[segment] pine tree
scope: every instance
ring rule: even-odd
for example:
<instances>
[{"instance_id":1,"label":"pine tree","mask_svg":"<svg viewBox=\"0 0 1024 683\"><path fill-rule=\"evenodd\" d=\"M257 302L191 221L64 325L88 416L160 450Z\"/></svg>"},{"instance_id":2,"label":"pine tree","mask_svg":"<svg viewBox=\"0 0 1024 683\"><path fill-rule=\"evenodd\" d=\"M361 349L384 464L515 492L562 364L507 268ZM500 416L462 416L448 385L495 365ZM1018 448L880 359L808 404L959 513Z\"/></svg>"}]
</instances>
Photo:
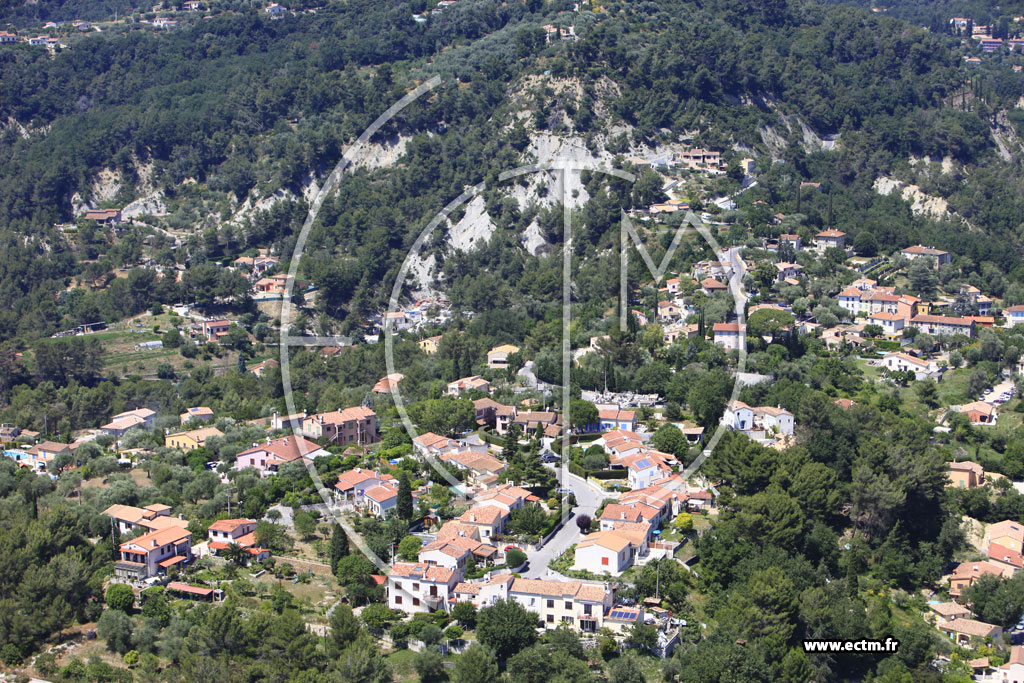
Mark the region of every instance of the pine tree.
<instances>
[{"instance_id":1,"label":"pine tree","mask_svg":"<svg viewBox=\"0 0 1024 683\"><path fill-rule=\"evenodd\" d=\"M400 477L397 498L397 513L400 519L408 521L412 519L414 511L411 484L409 478L408 472L403 471Z\"/></svg>"},{"instance_id":2,"label":"pine tree","mask_svg":"<svg viewBox=\"0 0 1024 683\"><path fill-rule=\"evenodd\" d=\"M237 368L239 373L243 374L247 372L245 354L239 351L237 362Z\"/></svg>"}]
</instances>

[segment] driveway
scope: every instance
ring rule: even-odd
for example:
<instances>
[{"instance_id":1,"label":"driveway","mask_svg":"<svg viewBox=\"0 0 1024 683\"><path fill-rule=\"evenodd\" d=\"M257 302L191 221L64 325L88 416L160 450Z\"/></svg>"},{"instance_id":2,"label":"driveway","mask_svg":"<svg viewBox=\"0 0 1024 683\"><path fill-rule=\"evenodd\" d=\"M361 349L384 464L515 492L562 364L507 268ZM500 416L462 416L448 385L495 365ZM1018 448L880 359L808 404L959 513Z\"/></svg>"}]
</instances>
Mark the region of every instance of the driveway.
<instances>
[{"instance_id":1,"label":"driveway","mask_svg":"<svg viewBox=\"0 0 1024 683\"><path fill-rule=\"evenodd\" d=\"M558 575L548 568L548 563L580 540L581 536L575 520L581 515L587 515L593 518L604 496L577 476L559 469L561 486L570 489L575 493L577 504L573 511L575 515L567 520L565 524L547 544L538 551L527 553L529 560L529 569L522 574L527 578L543 578Z\"/></svg>"},{"instance_id":2,"label":"driveway","mask_svg":"<svg viewBox=\"0 0 1024 683\"><path fill-rule=\"evenodd\" d=\"M280 511L281 517L276 523L293 531L294 528L294 517L292 508L284 505L279 504L267 509ZM299 509L307 511L313 511L319 514L322 520L330 521L330 511L326 504L322 503L315 503L317 504L302 505ZM275 521L265 516L263 520L270 521Z\"/></svg>"}]
</instances>

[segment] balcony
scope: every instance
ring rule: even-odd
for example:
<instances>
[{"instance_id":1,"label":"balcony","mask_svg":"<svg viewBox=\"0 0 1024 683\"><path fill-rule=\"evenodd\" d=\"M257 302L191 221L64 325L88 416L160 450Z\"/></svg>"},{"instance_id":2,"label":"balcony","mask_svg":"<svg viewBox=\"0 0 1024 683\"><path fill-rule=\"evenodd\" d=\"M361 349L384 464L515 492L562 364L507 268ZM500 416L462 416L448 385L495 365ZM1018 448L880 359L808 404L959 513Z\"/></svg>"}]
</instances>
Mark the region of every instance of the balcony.
<instances>
[{"instance_id":1,"label":"balcony","mask_svg":"<svg viewBox=\"0 0 1024 683\"><path fill-rule=\"evenodd\" d=\"M426 595L421 598L424 603L429 606L436 608L443 605L445 598L440 595Z\"/></svg>"}]
</instances>

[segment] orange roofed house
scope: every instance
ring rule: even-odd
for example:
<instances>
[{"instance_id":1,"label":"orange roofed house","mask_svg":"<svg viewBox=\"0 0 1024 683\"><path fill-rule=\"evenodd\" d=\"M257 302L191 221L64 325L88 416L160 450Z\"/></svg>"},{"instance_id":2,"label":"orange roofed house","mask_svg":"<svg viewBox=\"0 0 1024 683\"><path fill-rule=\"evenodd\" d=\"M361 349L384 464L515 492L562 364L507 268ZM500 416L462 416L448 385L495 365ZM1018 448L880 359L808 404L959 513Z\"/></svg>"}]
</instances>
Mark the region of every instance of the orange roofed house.
<instances>
[{"instance_id":1,"label":"orange roofed house","mask_svg":"<svg viewBox=\"0 0 1024 683\"><path fill-rule=\"evenodd\" d=\"M339 475L335 488L342 500L361 500L365 492L386 482L393 480L393 476L361 468L355 468Z\"/></svg>"},{"instance_id":2,"label":"orange roofed house","mask_svg":"<svg viewBox=\"0 0 1024 683\"><path fill-rule=\"evenodd\" d=\"M261 561L270 557L270 551L257 546L255 531L257 524L256 520L242 519L229 519L216 521L208 529L208 547L213 554L218 555L232 545L239 545L247 551L250 557L250 561Z\"/></svg>"},{"instance_id":3,"label":"orange roofed house","mask_svg":"<svg viewBox=\"0 0 1024 683\"><path fill-rule=\"evenodd\" d=\"M102 514L109 516L116 522L119 533L126 534L141 528L149 530L158 530L174 526L181 528L187 527L187 521L170 515L171 507L163 504L153 504L140 508L126 505L114 504L104 510Z\"/></svg>"},{"instance_id":4,"label":"orange roofed house","mask_svg":"<svg viewBox=\"0 0 1024 683\"><path fill-rule=\"evenodd\" d=\"M603 583L579 581L556 581L535 579L515 578L509 589L508 597L518 602L529 611L537 613L544 628L553 629L563 625L585 632L592 633L602 628L606 611L611 608L615 593Z\"/></svg>"},{"instance_id":5,"label":"orange roofed house","mask_svg":"<svg viewBox=\"0 0 1024 683\"><path fill-rule=\"evenodd\" d=\"M745 338L746 328L745 324L733 323L720 323L714 323L713 330L713 338L715 344L722 347L726 350L741 349L745 349Z\"/></svg>"},{"instance_id":6,"label":"orange roofed house","mask_svg":"<svg viewBox=\"0 0 1024 683\"><path fill-rule=\"evenodd\" d=\"M614 406L604 406L599 409L599 416L600 428L602 431L621 430L632 431L636 429L637 423L636 412L632 410L624 410Z\"/></svg>"},{"instance_id":7,"label":"orange roofed house","mask_svg":"<svg viewBox=\"0 0 1024 683\"><path fill-rule=\"evenodd\" d=\"M474 390L480 391L484 393L491 393L490 382L478 375L461 378L447 384L447 392L449 396L458 397L465 391Z\"/></svg>"},{"instance_id":8,"label":"orange roofed house","mask_svg":"<svg viewBox=\"0 0 1024 683\"><path fill-rule=\"evenodd\" d=\"M902 250L901 254L909 260L924 259L929 260L935 269L940 266L951 262L951 255L945 251L921 245L916 245Z\"/></svg>"},{"instance_id":9,"label":"orange roofed house","mask_svg":"<svg viewBox=\"0 0 1024 683\"><path fill-rule=\"evenodd\" d=\"M95 221L102 225L120 223L122 220L122 213L121 209L115 208L113 209L90 209L83 215L83 219L89 221Z\"/></svg>"},{"instance_id":10,"label":"orange roofed house","mask_svg":"<svg viewBox=\"0 0 1024 683\"><path fill-rule=\"evenodd\" d=\"M949 582L949 590L950 596L956 599L981 576L992 575L1000 578L1003 573L999 567L987 561L963 562L954 569Z\"/></svg>"},{"instance_id":11,"label":"orange roofed house","mask_svg":"<svg viewBox=\"0 0 1024 683\"><path fill-rule=\"evenodd\" d=\"M821 232L815 235L815 240L816 248L820 251L825 251L826 249L833 248L846 249L846 234L841 231L830 229Z\"/></svg>"},{"instance_id":12,"label":"orange roofed house","mask_svg":"<svg viewBox=\"0 0 1024 683\"><path fill-rule=\"evenodd\" d=\"M945 621L938 624L938 629L946 634L959 645L965 647L971 644L972 640L976 642L983 641L988 638L994 639L1002 635L1003 629L998 626L967 618L957 618L957 619Z\"/></svg>"},{"instance_id":13,"label":"orange roofed house","mask_svg":"<svg viewBox=\"0 0 1024 683\"><path fill-rule=\"evenodd\" d=\"M958 407L957 411L967 416L971 424L994 424L996 420L996 408L993 404L983 401L976 401Z\"/></svg>"},{"instance_id":14,"label":"orange roofed house","mask_svg":"<svg viewBox=\"0 0 1024 683\"><path fill-rule=\"evenodd\" d=\"M1012 550L1018 553L1024 552L1024 525L1012 520L1004 520L999 522L991 524L987 526L984 540L985 547L995 544Z\"/></svg>"},{"instance_id":15,"label":"orange roofed house","mask_svg":"<svg viewBox=\"0 0 1024 683\"><path fill-rule=\"evenodd\" d=\"M384 394L391 393L394 388L397 388L398 384L404 379L404 375L401 373L392 373L387 375L376 383L372 389L373 393L379 393Z\"/></svg>"},{"instance_id":16,"label":"orange roofed house","mask_svg":"<svg viewBox=\"0 0 1024 683\"><path fill-rule=\"evenodd\" d=\"M170 570L182 568L192 562L191 541L191 532L184 528L173 526L164 529L153 531L121 544L119 548L120 560L115 565L115 575L122 578L140 580L167 574Z\"/></svg>"}]
</instances>

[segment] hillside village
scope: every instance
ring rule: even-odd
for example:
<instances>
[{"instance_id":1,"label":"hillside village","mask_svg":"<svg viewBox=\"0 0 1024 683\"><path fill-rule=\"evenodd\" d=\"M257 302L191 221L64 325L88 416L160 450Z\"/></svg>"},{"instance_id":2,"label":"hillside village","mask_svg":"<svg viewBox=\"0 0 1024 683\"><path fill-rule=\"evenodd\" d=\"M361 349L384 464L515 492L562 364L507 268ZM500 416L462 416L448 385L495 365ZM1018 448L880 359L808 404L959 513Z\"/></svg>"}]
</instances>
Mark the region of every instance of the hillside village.
<instances>
[{"instance_id":1,"label":"hillside village","mask_svg":"<svg viewBox=\"0 0 1024 683\"><path fill-rule=\"evenodd\" d=\"M326 537L308 527L338 516L355 530L368 526L378 534L398 519L413 532L382 550L390 566L365 571L363 580L337 574L345 584L366 580L351 603L385 604L397 615L436 615L444 621L465 603L479 610L509 599L534 612L545 630L567 625L583 635L630 644L653 625L646 647L663 658L671 655L688 628L657 595L636 594L636 578L650 566L660 573L666 560L685 568L698 532L715 523L719 481L681 474L718 423L760 446L783 452L801 440L801 426L789 409L734 400L708 415L692 402L685 412L661 391L650 393L589 392L570 425L564 423L551 386L532 376L531 350L515 343L497 343L443 387L446 399L466 401L467 419L446 432L425 431L405 444L379 423L375 404L386 406L409 382L401 371L380 377L361 404L236 422L206 406L190 406L174 417L139 406L56 443L25 425L5 425L6 455L19 465L57 478L82 467L82 453L112 452L120 472L148 466L155 454L177 452L210 487L231 486L250 474L266 482L315 470L324 489L283 503L295 510L289 515L217 516L213 522L183 517L173 506L112 504L102 510L119 540L110 581L145 593L154 587L194 600L222 600L224 582L209 577L289 571L316 563L284 554L281 536ZM878 392L915 391L938 441L962 442L966 432L1000 427L1006 404L1019 405L1015 379L1024 369L1018 354L999 355L1024 318L1024 308L953 274L956 255L919 243L885 255L833 228L812 232L780 213L769 218L770 233L761 239L704 211L703 218L728 244L724 261L705 258L646 287L630 312L631 324L657 347L685 346L717 354L751 388L768 379L777 350L811 346L841 359L848 372L872 379ZM169 359L191 346L211 358L234 352L239 372L276 377L280 365L269 345L277 311L291 289L295 306L313 310L321 293L315 283L285 275L287 264L266 248L216 261L217 278L233 278L224 294L145 313L127 326L141 339L127 355L160 353ZM923 616L963 649L988 648L1017 631L983 621L963 604L965 590L982 577L1008 578L1024 567L1024 534L1013 520L990 524L974 558L952 567ZM450 326L475 314L454 308L445 295L433 293L370 316L348 344L311 350L329 364L392 333L429 358L458 340ZM668 198L632 213L648 233L674 229L673 217L692 210L674 176L682 168L711 176L725 172L717 155L698 150L629 161L658 171ZM949 463L947 487L980 491L1012 478L967 458ZM116 237L145 226L114 209L88 209L68 231L106 230ZM998 655L970 660L981 681L1023 664L1015 646L1005 666ZM614 341L604 333L572 353L581 368L607 352ZM187 269L145 257L132 267L181 283ZM54 338L87 338L111 333L98 322L57 333ZM835 397L835 406L851 411L860 401L858 395ZM1002 372L982 375L981 360L996 360ZM742 319L729 312L737 295L747 304ZM753 159L740 164L748 183L756 178ZM457 487L430 472L436 461ZM247 505L239 495L240 511L259 511L264 505ZM234 313L255 303L259 316ZM147 327L146 317L171 323ZM821 192L812 182L800 192Z\"/></svg>"},{"instance_id":2,"label":"hillside village","mask_svg":"<svg viewBox=\"0 0 1024 683\"><path fill-rule=\"evenodd\" d=\"M28 183L0 189L0 211L12 219L3 278L16 303L0 314L0 602L0 679L64 681L248 680L458 683L920 680L1024 681L1024 270L1017 247L1024 17L939 17L927 29L886 19L887 8L721 3L468 2L230 4L189 0L114 12L78 5L70 22L22 7L0 33L9 166L44 157ZM555 172L546 165L584 159L619 173ZM355 136L400 99L408 107L365 140ZM26 72L48 83L45 107L21 91ZM520 165L541 171L506 183L501 174ZM90 73L93 50L111 63Z\"/></svg>"},{"instance_id":3,"label":"hillside village","mask_svg":"<svg viewBox=\"0 0 1024 683\"><path fill-rule=\"evenodd\" d=\"M541 628L570 627L583 635L630 643L653 624L651 651L667 658L687 629L657 595L637 594L633 582L645 568L688 561L694 537L718 515L716 481L699 474L686 480L680 474L716 424L780 452L797 444L802 427L788 409L733 400L712 423L667 405L664 395L592 393L615 401L574 407L586 416L564 425L560 410L547 407L554 394L523 376L528 350L505 342L483 353L472 374L446 383L445 396L471 405L470 430L425 431L403 445L380 425L374 407L408 381L402 373L387 374L373 386L364 403L326 412L271 416L239 423L205 406L191 406L173 417L142 407L124 411L62 443L17 425L4 426L7 457L56 480L101 451L114 454L118 471L147 467L156 453L175 452L213 485L233 485L250 473L264 482L316 470L327 494L288 502L294 513L247 517L217 515L213 522L182 516L171 504L111 505L102 510L120 541L109 581L148 594L154 585L192 600L223 600L223 577L245 572L254 575L316 565L285 553L280 536L323 537L299 517L325 522L338 515L356 530L401 520L412 531L385 554L391 566L366 571L363 603L384 604L396 614L452 616L462 603L480 610L509 599L537 614ZM839 230L783 234L729 249L728 261L703 260L651 287L650 306L630 312L641 334L656 330L658 346L690 341L725 354L729 366L746 359L746 383L756 387L768 369L765 350L809 343L838 356L885 392L914 387L934 425L934 440L963 441L963 431L996 429L1007 404L1019 404L1015 378L1024 369L1015 356L995 358L1005 370L991 378L970 369L1024 319L1024 305L1008 305L992 293L945 275L956 255L918 244L889 255L860 255ZM1018 630L982 621L963 600L976 581L1008 579L1024 568L1024 528L1012 519L985 525L970 555L948 572L923 616L960 648L992 653L969 661L981 681L1024 667L1016 644L1008 657L996 654L998 642L1016 643ZM391 333L414 341L419 354L437 355L449 321L467 316L436 295L372 318L360 343L314 351L328 362ZM237 257L222 268L244 279L254 300L279 302L288 281L276 256L263 252ZM250 338L236 318L203 316L185 303L171 308L184 322L172 330L198 344L229 346ZM969 492L1023 483L967 458L949 463L947 486ZM748 298L746 316L709 324L707 313L732 294L729 283L740 284ZM596 336L574 356L578 364L603 353L611 337ZM429 471L433 458L460 484L452 486ZM318 294L313 283L295 282L309 306ZM256 375L278 368L270 358L245 370ZM855 410L860 395L835 398L841 410ZM103 331L87 326L66 334L85 338ZM141 349L160 349L167 330ZM160 277L179 277L180 270L157 270ZM953 393L935 392L951 382L960 387ZM574 444L562 458L563 436ZM526 452L538 458L531 466L521 460ZM782 231L786 216L774 219Z\"/></svg>"}]
</instances>

